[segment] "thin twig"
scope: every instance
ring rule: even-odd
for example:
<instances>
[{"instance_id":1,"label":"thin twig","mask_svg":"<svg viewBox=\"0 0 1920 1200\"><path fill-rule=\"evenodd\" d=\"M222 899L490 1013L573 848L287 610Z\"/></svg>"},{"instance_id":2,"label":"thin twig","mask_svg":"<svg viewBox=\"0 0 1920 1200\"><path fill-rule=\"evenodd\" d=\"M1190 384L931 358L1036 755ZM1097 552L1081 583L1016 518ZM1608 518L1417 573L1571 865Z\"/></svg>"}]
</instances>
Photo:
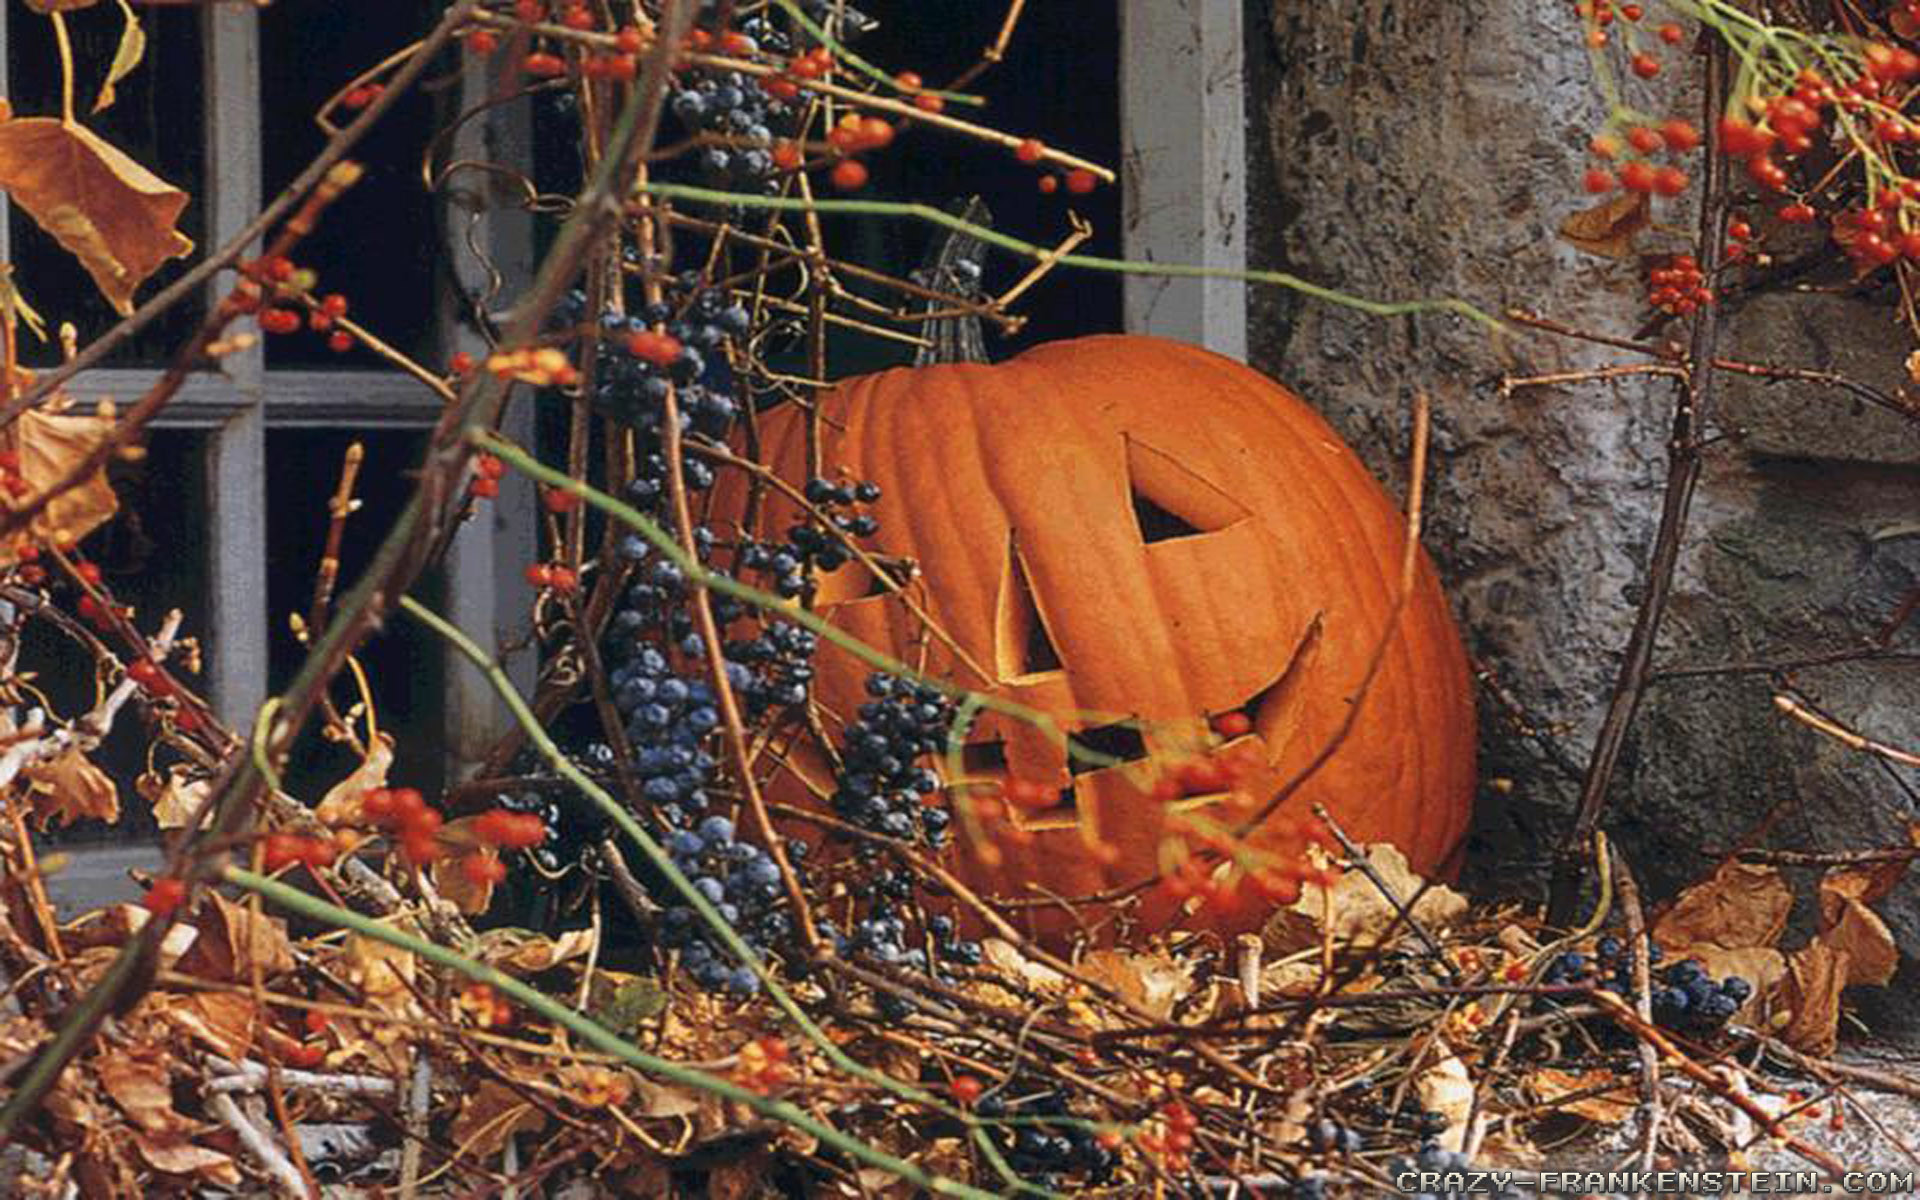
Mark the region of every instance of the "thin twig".
<instances>
[{"instance_id":1,"label":"thin twig","mask_svg":"<svg viewBox=\"0 0 1920 1200\"><path fill-rule=\"evenodd\" d=\"M1696 314L1687 362L1693 366L1676 396L1668 444L1669 469L1661 513L1643 595L1602 725L1590 758L1574 820L1558 851L1549 895L1548 920L1563 925L1573 913L1586 859L1585 851L1600 820L1626 738L1646 689L1655 642L1666 610L1694 492L1702 470L1701 437L1711 421L1717 374L1713 367L1719 336L1718 306L1706 304ZM1710 39L1704 92L1707 138L1697 253L1704 273L1712 278L1723 257L1728 164L1719 149L1717 119L1727 85L1728 46L1721 39Z\"/></svg>"}]
</instances>

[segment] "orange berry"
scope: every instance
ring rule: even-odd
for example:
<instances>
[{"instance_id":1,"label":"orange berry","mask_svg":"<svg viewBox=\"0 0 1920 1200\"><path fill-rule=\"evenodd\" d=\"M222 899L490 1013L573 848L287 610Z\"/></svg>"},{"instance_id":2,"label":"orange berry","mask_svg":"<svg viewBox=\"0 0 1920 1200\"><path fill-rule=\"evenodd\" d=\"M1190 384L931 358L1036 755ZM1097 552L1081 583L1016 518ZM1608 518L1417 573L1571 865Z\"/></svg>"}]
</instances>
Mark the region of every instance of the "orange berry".
<instances>
[{"instance_id":1,"label":"orange berry","mask_svg":"<svg viewBox=\"0 0 1920 1200\"><path fill-rule=\"evenodd\" d=\"M842 191L853 191L865 186L870 177L867 168L856 159L844 159L833 167L830 177L834 187Z\"/></svg>"},{"instance_id":2,"label":"orange berry","mask_svg":"<svg viewBox=\"0 0 1920 1200\"><path fill-rule=\"evenodd\" d=\"M1024 164L1031 165L1039 162L1043 156L1045 148L1042 142L1037 139L1029 138L1023 140L1016 146L1014 151L1016 159Z\"/></svg>"}]
</instances>

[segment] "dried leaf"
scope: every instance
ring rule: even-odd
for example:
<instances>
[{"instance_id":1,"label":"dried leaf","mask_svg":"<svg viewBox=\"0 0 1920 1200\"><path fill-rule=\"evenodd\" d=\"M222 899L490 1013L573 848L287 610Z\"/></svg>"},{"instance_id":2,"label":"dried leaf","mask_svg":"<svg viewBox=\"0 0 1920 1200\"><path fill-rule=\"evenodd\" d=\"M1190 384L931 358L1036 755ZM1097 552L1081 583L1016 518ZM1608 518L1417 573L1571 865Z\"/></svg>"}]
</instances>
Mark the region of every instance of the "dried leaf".
<instances>
[{"instance_id":1,"label":"dried leaf","mask_svg":"<svg viewBox=\"0 0 1920 1200\"><path fill-rule=\"evenodd\" d=\"M1550 1104L1562 1097L1612 1084L1612 1090L1555 1105L1556 1111L1566 1112L1598 1123L1612 1125L1626 1120L1638 1107L1635 1082L1605 1068L1594 1068L1578 1073L1543 1066L1527 1078L1527 1086L1543 1104Z\"/></svg>"},{"instance_id":2,"label":"dried leaf","mask_svg":"<svg viewBox=\"0 0 1920 1200\"><path fill-rule=\"evenodd\" d=\"M131 315L133 292L167 260L190 253L195 245L174 227L189 197L84 127L51 118L20 118L0 122L0 187L80 262L120 316Z\"/></svg>"},{"instance_id":3,"label":"dried leaf","mask_svg":"<svg viewBox=\"0 0 1920 1200\"><path fill-rule=\"evenodd\" d=\"M1026 956L1013 944L997 937L988 937L981 942L984 959L1002 972L1022 980L1029 986L1042 990L1057 991L1066 987L1069 981L1057 971Z\"/></svg>"},{"instance_id":4,"label":"dried leaf","mask_svg":"<svg viewBox=\"0 0 1920 1200\"><path fill-rule=\"evenodd\" d=\"M1891 893L1903 879L1911 863L1907 858L1853 867L1831 867L1823 876L1817 888L1823 926L1830 926L1837 921L1847 898L1869 906L1877 903Z\"/></svg>"},{"instance_id":5,"label":"dried leaf","mask_svg":"<svg viewBox=\"0 0 1920 1200\"><path fill-rule=\"evenodd\" d=\"M521 928L504 927L486 931L479 936L474 956L484 963L513 974L530 974L544 971L572 958L586 954L594 944L591 929L566 930L554 939Z\"/></svg>"},{"instance_id":6,"label":"dried leaf","mask_svg":"<svg viewBox=\"0 0 1920 1200\"><path fill-rule=\"evenodd\" d=\"M1676 954L1690 954L1702 944L1731 948L1774 946L1785 928L1792 901L1790 889L1778 870L1770 865L1730 862L1723 865L1711 878L1684 891L1654 925L1654 938Z\"/></svg>"},{"instance_id":7,"label":"dried leaf","mask_svg":"<svg viewBox=\"0 0 1920 1200\"><path fill-rule=\"evenodd\" d=\"M1748 980L1754 991L1741 1009L1745 1011L1758 1003L1760 998L1768 994L1787 973L1787 958L1780 951L1767 947L1754 947L1731 949L1708 945L1698 945L1690 949L1684 957L1698 960L1713 978L1723 979L1731 975Z\"/></svg>"},{"instance_id":8,"label":"dried leaf","mask_svg":"<svg viewBox=\"0 0 1920 1200\"><path fill-rule=\"evenodd\" d=\"M261 913L256 916L249 905L229 900L217 892L208 892L210 902L200 907L193 922L201 935L181 960L177 969L207 979L240 982L249 981L256 966L265 979L292 970L295 964L284 920Z\"/></svg>"},{"instance_id":9,"label":"dried leaf","mask_svg":"<svg viewBox=\"0 0 1920 1200\"><path fill-rule=\"evenodd\" d=\"M1573 213L1563 221L1559 230L1560 236L1578 249L1600 256L1616 259L1626 258L1634 252L1634 240L1637 234L1651 225L1650 198L1646 193L1622 192L1605 199L1587 209Z\"/></svg>"},{"instance_id":10,"label":"dried leaf","mask_svg":"<svg viewBox=\"0 0 1920 1200\"><path fill-rule=\"evenodd\" d=\"M383 732L378 734L366 757L352 773L331 788L316 807L315 814L320 821L330 826L359 825L366 823L362 803L367 792L384 787L393 761L394 743L391 736Z\"/></svg>"},{"instance_id":11,"label":"dried leaf","mask_svg":"<svg viewBox=\"0 0 1920 1200\"><path fill-rule=\"evenodd\" d=\"M10 329L15 327L16 321L23 321L38 341L46 341L44 318L30 305L12 279L12 264L0 264L0 322Z\"/></svg>"},{"instance_id":12,"label":"dried leaf","mask_svg":"<svg viewBox=\"0 0 1920 1200\"><path fill-rule=\"evenodd\" d=\"M545 1114L515 1091L497 1080L487 1079L465 1095L452 1125L452 1135L461 1153L485 1159L498 1155L509 1136L517 1132L538 1132L548 1123Z\"/></svg>"},{"instance_id":13,"label":"dried leaf","mask_svg":"<svg viewBox=\"0 0 1920 1200\"><path fill-rule=\"evenodd\" d=\"M228 1188L237 1187L241 1181L241 1173L230 1155L186 1141L168 1141L142 1134L136 1134L134 1140L142 1157L152 1169L168 1174L193 1177Z\"/></svg>"},{"instance_id":14,"label":"dried leaf","mask_svg":"<svg viewBox=\"0 0 1920 1200\"><path fill-rule=\"evenodd\" d=\"M480 843L472 831L479 818L476 814L447 822L439 832L443 853L430 864L429 872L436 891L467 915L482 914L489 908L495 884L489 876L469 874L471 862L492 863L499 860L497 849Z\"/></svg>"},{"instance_id":15,"label":"dried leaf","mask_svg":"<svg viewBox=\"0 0 1920 1200\"><path fill-rule=\"evenodd\" d=\"M1155 1020L1164 1021L1170 1018L1176 1005L1190 994L1193 986L1193 967L1163 954L1131 954L1116 950L1097 950L1088 954L1080 965L1082 975L1104 984L1130 1002L1153 1015Z\"/></svg>"},{"instance_id":16,"label":"dried leaf","mask_svg":"<svg viewBox=\"0 0 1920 1200\"><path fill-rule=\"evenodd\" d=\"M96 114L111 106L116 100L115 84L126 78L138 66L145 54L146 40L143 28L127 0L117 0L123 15L122 33L106 78L92 110Z\"/></svg>"},{"instance_id":17,"label":"dried leaf","mask_svg":"<svg viewBox=\"0 0 1920 1200\"><path fill-rule=\"evenodd\" d=\"M53 824L64 827L84 818L116 822L120 812L117 790L111 778L90 762L77 746L69 746L58 758L29 767L21 774L27 780L31 819L38 830L45 831Z\"/></svg>"},{"instance_id":18,"label":"dried leaf","mask_svg":"<svg viewBox=\"0 0 1920 1200\"><path fill-rule=\"evenodd\" d=\"M348 971L350 980L360 988L371 1006L393 1015L417 1016L417 1006L412 988L416 972L416 962L412 953L384 942L354 934L347 941Z\"/></svg>"},{"instance_id":19,"label":"dried leaf","mask_svg":"<svg viewBox=\"0 0 1920 1200\"><path fill-rule=\"evenodd\" d=\"M1421 1074L1416 1083L1416 1091L1424 1108L1445 1115L1447 1128L1437 1139L1445 1150L1459 1150L1464 1143L1468 1118L1473 1108L1475 1091L1465 1066L1456 1055L1449 1053Z\"/></svg>"},{"instance_id":20,"label":"dried leaf","mask_svg":"<svg viewBox=\"0 0 1920 1200\"><path fill-rule=\"evenodd\" d=\"M1891 931L1879 915L1856 899L1846 898L1835 919L1815 940L1843 954L1847 963L1846 985L1884 986L1891 981L1899 965L1899 952Z\"/></svg>"},{"instance_id":21,"label":"dried leaf","mask_svg":"<svg viewBox=\"0 0 1920 1200\"><path fill-rule=\"evenodd\" d=\"M638 1102L637 1107L628 1107L625 1111L636 1112L640 1116L652 1119L686 1117L698 1112L703 1104L699 1095L689 1090L658 1083L641 1075L633 1080L634 1092Z\"/></svg>"},{"instance_id":22,"label":"dried leaf","mask_svg":"<svg viewBox=\"0 0 1920 1200\"><path fill-rule=\"evenodd\" d=\"M169 1073L164 1063L151 1056L134 1054L124 1050L115 1050L99 1055L93 1062L102 1087L127 1116L142 1129L158 1134L179 1136L190 1132L191 1124L174 1109Z\"/></svg>"},{"instance_id":23,"label":"dried leaf","mask_svg":"<svg viewBox=\"0 0 1920 1200\"><path fill-rule=\"evenodd\" d=\"M21 463L20 473L29 489L21 498L5 497L4 506L16 509L59 484L84 462L108 436L115 422L109 417L47 412L35 409L22 413L12 428L14 441ZM118 504L102 466L81 483L51 501L28 526L36 540L46 542L78 542L117 512ZM12 543L0 547L0 566L11 565L18 560Z\"/></svg>"},{"instance_id":24,"label":"dried leaf","mask_svg":"<svg viewBox=\"0 0 1920 1200\"><path fill-rule=\"evenodd\" d=\"M257 1011L249 998L237 993L194 992L190 993L157 993L148 998L142 1011L151 1011L180 1033L195 1040L212 1052L235 1062L245 1058L253 1051L255 1033L261 1027Z\"/></svg>"},{"instance_id":25,"label":"dried leaf","mask_svg":"<svg viewBox=\"0 0 1920 1200\"><path fill-rule=\"evenodd\" d=\"M28 7L39 14L45 15L55 12L76 11L94 6L99 0L26 0Z\"/></svg>"},{"instance_id":26,"label":"dried leaf","mask_svg":"<svg viewBox=\"0 0 1920 1200\"><path fill-rule=\"evenodd\" d=\"M163 830L185 827L200 810L211 789L211 779L207 777L192 778L195 772L183 764L173 764L164 779L152 772L145 773L136 781L136 788L149 803L159 827Z\"/></svg>"},{"instance_id":27,"label":"dried leaf","mask_svg":"<svg viewBox=\"0 0 1920 1200\"><path fill-rule=\"evenodd\" d=\"M1336 945L1365 946L1376 944L1392 930L1395 938L1409 933L1394 907L1371 879L1358 870L1347 870L1329 889L1308 883L1296 901L1273 915L1262 933L1269 949L1281 955L1321 943L1323 922L1327 924ZM1399 848L1385 842L1364 847L1369 861L1402 904L1420 893L1425 881L1413 873ZM1467 912L1466 898L1442 884L1427 888L1412 908L1412 916L1430 931L1443 928Z\"/></svg>"},{"instance_id":28,"label":"dried leaf","mask_svg":"<svg viewBox=\"0 0 1920 1200\"><path fill-rule=\"evenodd\" d=\"M1789 971L1774 993L1778 1037L1796 1049L1818 1056L1828 1056L1836 1047L1841 995L1850 972L1846 953L1817 940L1795 952L1789 960Z\"/></svg>"}]
</instances>

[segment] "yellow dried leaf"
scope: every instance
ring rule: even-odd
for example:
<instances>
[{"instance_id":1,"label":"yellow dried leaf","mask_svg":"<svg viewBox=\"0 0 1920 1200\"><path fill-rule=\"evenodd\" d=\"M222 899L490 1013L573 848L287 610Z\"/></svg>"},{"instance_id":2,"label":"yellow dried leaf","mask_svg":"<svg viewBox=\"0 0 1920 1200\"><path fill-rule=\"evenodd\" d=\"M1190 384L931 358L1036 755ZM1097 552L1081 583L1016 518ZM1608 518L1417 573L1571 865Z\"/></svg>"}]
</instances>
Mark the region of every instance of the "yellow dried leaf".
<instances>
[{"instance_id":1,"label":"yellow dried leaf","mask_svg":"<svg viewBox=\"0 0 1920 1200\"><path fill-rule=\"evenodd\" d=\"M1177 1003L1190 994L1193 984L1193 967L1163 954L1133 954L1116 950L1094 950L1079 963L1083 976L1105 985L1160 1021L1169 1020Z\"/></svg>"},{"instance_id":2,"label":"yellow dried leaf","mask_svg":"<svg viewBox=\"0 0 1920 1200\"><path fill-rule=\"evenodd\" d=\"M1544 1066L1527 1077L1527 1086L1543 1104L1551 1104L1563 1097L1605 1086L1612 1089L1553 1106L1557 1111L1570 1113L1598 1123L1612 1125L1626 1120L1638 1107L1637 1082L1631 1078L1623 1078L1607 1068L1594 1068L1577 1073Z\"/></svg>"},{"instance_id":3,"label":"yellow dried leaf","mask_svg":"<svg viewBox=\"0 0 1920 1200\"><path fill-rule=\"evenodd\" d=\"M56 759L27 768L22 774L27 783L31 818L36 828L44 832L53 824L64 827L79 819L98 819L110 822L117 821L120 810L117 790L111 778L91 763L77 747L71 746Z\"/></svg>"},{"instance_id":4,"label":"yellow dried leaf","mask_svg":"<svg viewBox=\"0 0 1920 1200\"><path fill-rule=\"evenodd\" d=\"M1359 870L1347 870L1328 888L1308 883L1293 903L1272 916L1262 934L1268 948L1281 955L1321 943L1324 923L1336 945L1373 946L1389 935L1402 938L1410 933L1394 907L1375 883ZM1400 848L1384 842L1364 847L1369 863L1403 904L1419 894L1412 907L1412 916L1428 930L1444 928L1468 911L1464 896L1441 884L1421 890L1425 882L1412 872Z\"/></svg>"},{"instance_id":5,"label":"yellow dried leaf","mask_svg":"<svg viewBox=\"0 0 1920 1200\"><path fill-rule=\"evenodd\" d=\"M469 867L471 863L489 864L498 862L500 856L493 847L482 844L472 831L478 816L467 816L446 823L440 831L441 855L432 861L429 872L436 891L466 915L483 914L490 905L495 883L484 872L477 877L469 872L485 868Z\"/></svg>"},{"instance_id":6,"label":"yellow dried leaf","mask_svg":"<svg viewBox=\"0 0 1920 1200\"><path fill-rule=\"evenodd\" d=\"M0 122L0 190L5 190L41 227L75 255L119 314L131 315L133 292L167 260L190 253L195 245L174 227L189 197L87 129L52 118L18 118Z\"/></svg>"},{"instance_id":7,"label":"yellow dried leaf","mask_svg":"<svg viewBox=\"0 0 1920 1200\"><path fill-rule=\"evenodd\" d=\"M1565 219L1559 229L1560 236L1578 249L1600 256L1617 259L1626 258L1634 252L1634 236L1651 225L1649 196L1644 193L1622 192L1601 201L1590 208L1576 212Z\"/></svg>"},{"instance_id":8,"label":"yellow dried leaf","mask_svg":"<svg viewBox=\"0 0 1920 1200\"><path fill-rule=\"evenodd\" d=\"M28 7L39 14L45 15L56 12L76 11L94 6L99 0L26 0Z\"/></svg>"},{"instance_id":9,"label":"yellow dried leaf","mask_svg":"<svg viewBox=\"0 0 1920 1200\"><path fill-rule=\"evenodd\" d=\"M97 114L113 104L116 99L115 85L126 77L138 66L145 54L146 40L143 28L127 0L117 0L123 15L122 33L107 75L92 111Z\"/></svg>"},{"instance_id":10,"label":"yellow dried leaf","mask_svg":"<svg viewBox=\"0 0 1920 1200\"><path fill-rule=\"evenodd\" d=\"M142 775L136 783L138 791L149 803L159 827L163 830L185 827L200 810L211 789L211 778L188 778L193 773L181 763L170 767L164 779L151 772Z\"/></svg>"},{"instance_id":11,"label":"yellow dried leaf","mask_svg":"<svg viewBox=\"0 0 1920 1200\"><path fill-rule=\"evenodd\" d=\"M361 988L371 1006L391 1014L415 1016L416 1005L412 988L417 965L412 953L384 942L354 934L347 941L348 970L350 980Z\"/></svg>"},{"instance_id":12,"label":"yellow dried leaf","mask_svg":"<svg viewBox=\"0 0 1920 1200\"><path fill-rule=\"evenodd\" d=\"M15 423L11 431L21 463L20 472L29 489L19 500L8 496L2 502L9 508L17 508L66 480L104 441L115 423L109 418L28 410ZM77 486L56 497L28 526L34 538L43 542L77 542L117 512L117 501L102 467L95 469ZM12 543L0 545L0 567L17 562Z\"/></svg>"},{"instance_id":13,"label":"yellow dried leaf","mask_svg":"<svg viewBox=\"0 0 1920 1200\"><path fill-rule=\"evenodd\" d=\"M354 771L331 788L316 807L315 814L320 821L330 826L357 825L365 823L362 801L367 792L384 787L393 761L394 743L392 737L383 732L377 735L366 757Z\"/></svg>"},{"instance_id":14,"label":"yellow dried leaf","mask_svg":"<svg viewBox=\"0 0 1920 1200\"><path fill-rule=\"evenodd\" d=\"M1731 949L1708 945L1698 945L1688 950L1686 957L1698 960L1715 980L1735 976L1748 980L1754 990L1741 1011L1755 1005L1787 974L1787 958L1781 952L1769 947L1752 947Z\"/></svg>"},{"instance_id":15,"label":"yellow dried leaf","mask_svg":"<svg viewBox=\"0 0 1920 1200\"><path fill-rule=\"evenodd\" d=\"M1776 1035L1795 1049L1818 1056L1827 1056L1836 1048L1841 996L1850 970L1847 953L1817 940L1795 952L1790 958L1788 973L1775 990Z\"/></svg>"},{"instance_id":16,"label":"yellow dried leaf","mask_svg":"<svg viewBox=\"0 0 1920 1200\"><path fill-rule=\"evenodd\" d=\"M1785 928L1792 901L1791 891L1778 870L1770 865L1735 862L1725 863L1711 878L1684 891L1654 925L1655 939L1676 954L1687 955L1703 944L1732 948L1773 946Z\"/></svg>"},{"instance_id":17,"label":"yellow dried leaf","mask_svg":"<svg viewBox=\"0 0 1920 1200\"><path fill-rule=\"evenodd\" d=\"M567 930L554 939L522 929L508 927L486 931L480 935L474 956L486 964L514 974L529 974L541 972L570 959L586 954L593 946L594 936L591 929Z\"/></svg>"}]
</instances>

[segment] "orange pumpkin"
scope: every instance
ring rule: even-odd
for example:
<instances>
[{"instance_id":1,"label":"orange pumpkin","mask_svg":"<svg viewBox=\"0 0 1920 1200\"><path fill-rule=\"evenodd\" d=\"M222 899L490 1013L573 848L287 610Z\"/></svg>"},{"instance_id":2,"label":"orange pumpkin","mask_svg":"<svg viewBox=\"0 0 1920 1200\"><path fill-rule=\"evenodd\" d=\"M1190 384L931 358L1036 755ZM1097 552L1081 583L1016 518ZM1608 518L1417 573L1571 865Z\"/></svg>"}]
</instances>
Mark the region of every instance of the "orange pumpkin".
<instances>
[{"instance_id":1,"label":"orange pumpkin","mask_svg":"<svg viewBox=\"0 0 1920 1200\"><path fill-rule=\"evenodd\" d=\"M1239 363L1188 345L1148 337L1100 336L1041 346L999 366L950 365L894 370L848 381L821 397L821 461L883 488L872 550L913 560L919 570L907 591L942 637L855 563L821 577L814 603L832 623L931 674L1054 715L1086 745L1125 760L1186 758L1220 714L1245 713L1220 724L1248 730L1225 748L1252 764L1239 783L1263 801L1316 754L1337 730L1394 603L1405 526L1396 506L1329 426L1296 396ZM1423 555L1416 590L1355 725L1337 753L1275 815L1290 820L1322 802L1356 840L1397 842L1417 872L1445 872L1467 828L1474 785L1475 721L1465 654L1433 571ZM969 777L1011 777L1060 797L1051 808L1012 817L1025 833L985 851L959 821L950 864L977 891L1005 899L1087 895L1155 876L1186 812L1220 829L1242 817L1216 783L1171 800L1143 785L1139 761L1090 770L1034 725L988 711L973 726L964 755ZM868 665L822 641L814 694L830 713L845 718L861 703ZM804 417L789 407L762 416L762 460L789 481L806 478ZM1016 906L1031 930L1055 935L1072 925L1063 910ZM1227 930L1256 926L1263 913L1248 907L1195 919ZM800 514L771 495L761 528L782 531ZM1179 918L1175 900L1154 893L1141 912L1150 923ZM716 515L741 512L743 485L729 479L716 497ZM1248 836L1252 850L1288 851L1272 822ZM789 765L829 786L823 762L803 751Z\"/></svg>"}]
</instances>

